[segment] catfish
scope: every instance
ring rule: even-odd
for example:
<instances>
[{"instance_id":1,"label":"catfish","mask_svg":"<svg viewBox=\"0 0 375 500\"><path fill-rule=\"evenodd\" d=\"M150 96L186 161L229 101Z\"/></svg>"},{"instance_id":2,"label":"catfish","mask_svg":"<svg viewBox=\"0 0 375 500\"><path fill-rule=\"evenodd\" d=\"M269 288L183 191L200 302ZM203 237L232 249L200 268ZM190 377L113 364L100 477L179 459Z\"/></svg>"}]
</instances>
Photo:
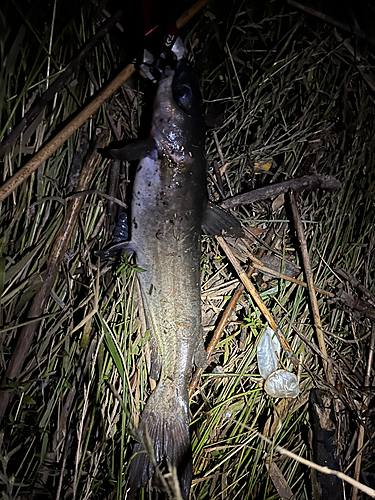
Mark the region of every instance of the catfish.
<instances>
[{"instance_id":1,"label":"catfish","mask_svg":"<svg viewBox=\"0 0 375 500\"><path fill-rule=\"evenodd\" d=\"M188 499L192 480L192 457L189 424L189 406L188 391L193 365L203 367L207 364L202 335L200 279L201 235L202 229L209 235L221 234L235 236L243 236L241 225L230 213L208 201L206 180L205 139L205 125L198 79L185 59L181 59L175 69L166 68L160 79L155 99L150 137L145 141L109 151L115 159L130 160L140 158L134 181L130 223L131 241L116 244L113 249L135 253L137 266L143 270L138 276L145 313L152 343L156 348L152 359L151 377L159 382L144 407L138 431L139 442L135 444L129 470L129 485L132 492L145 485L161 461L177 469L182 498ZM104 256L112 255L109 249Z\"/></svg>"}]
</instances>

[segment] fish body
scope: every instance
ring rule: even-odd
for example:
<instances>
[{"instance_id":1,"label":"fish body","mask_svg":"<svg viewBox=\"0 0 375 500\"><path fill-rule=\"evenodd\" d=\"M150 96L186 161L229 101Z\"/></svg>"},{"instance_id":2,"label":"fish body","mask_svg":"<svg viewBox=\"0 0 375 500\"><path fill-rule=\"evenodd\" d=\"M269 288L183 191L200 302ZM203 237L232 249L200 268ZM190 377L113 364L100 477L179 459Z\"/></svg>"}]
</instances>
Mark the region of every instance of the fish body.
<instances>
[{"instance_id":1,"label":"fish body","mask_svg":"<svg viewBox=\"0 0 375 500\"><path fill-rule=\"evenodd\" d=\"M136 253L137 265L145 271L139 274L140 287L148 324L153 339L157 346L157 357L154 361L154 377L159 376L158 385L148 400L141 419L140 432L149 437L158 464L164 458L168 464L177 467L183 497L188 498L192 475L191 451L189 428L188 391L193 361L198 349L203 348L201 321L200 284L200 245L203 214L207 205L206 168L204 153L204 122L199 110L198 84L183 60L174 71L166 69L159 83L155 101L151 134L156 147L140 160L134 182L131 221L132 242ZM129 472L130 487L135 489L145 484L154 471L154 465L148 453L144 453L142 444L136 444ZM196 356L202 360L205 351Z\"/></svg>"},{"instance_id":2,"label":"fish body","mask_svg":"<svg viewBox=\"0 0 375 500\"><path fill-rule=\"evenodd\" d=\"M158 353L153 352L151 376L159 382L150 396L143 411L139 428L139 442L135 445L129 469L129 486L133 492L145 484L154 472L155 466L164 460L170 466L176 467L183 498L188 498L192 476L192 466L189 424L188 391L193 362L198 366L205 366L206 360L202 337L200 283L201 227L209 234L218 234L224 229L230 234L232 228L238 229L239 225L230 214L208 202L206 182L206 165L204 153L205 130L198 82L185 60L181 60L175 70L166 69L159 82L155 100L150 138L145 143L134 180L131 216L131 242L118 244L113 247L115 251L126 248L135 252L138 266L143 270L138 276L152 343ZM135 159L137 145L119 150L110 150L113 157L123 159ZM103 253L104 258L112 254L110 250Z\"/></svg>"}]
</instances>

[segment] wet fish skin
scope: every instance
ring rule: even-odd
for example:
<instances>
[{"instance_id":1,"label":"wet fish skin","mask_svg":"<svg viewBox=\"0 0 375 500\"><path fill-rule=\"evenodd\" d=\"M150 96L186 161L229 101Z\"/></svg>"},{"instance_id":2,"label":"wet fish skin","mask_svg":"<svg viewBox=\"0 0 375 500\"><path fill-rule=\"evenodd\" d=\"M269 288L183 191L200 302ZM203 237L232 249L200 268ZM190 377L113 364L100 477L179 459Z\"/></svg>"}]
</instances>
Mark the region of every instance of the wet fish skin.
<instances>
[{"instance_id":1,"label":"wet fish skin","mask_svg":"<svg viewBox=\"0 0 375 500\"><path fill-rule=\"evenodd\" d=\"M188 498L192 476L191 446L189 428L188 389L194 357L199 365L205 362L202 339L200 285L200 245L203 214L207 205L206 168L204 153L204 123L200 111L200 97L198 84L186 63L181 61L175 71L165 70L158 87L154 108L151 136L157 147L140 161L134 183L131 222L132 245L136 253L137 265L144 270L139 276L141 292L151 333L156 343L161 370L157 387L148 400L142 415L139 431L145 440L149 440L154 452L156 464L165 459L168 464L177 467L183 498ZM134 455L129 468L129 484L132 490L142 487L154 472L154 463L139 442L134 449Z\"/></svg>"},{"instance_id":2,"label":"wet fish skin","mask_svg":"<svg viewBox=\"0 0 375 500\"><path fill-rule=\"evenodd\" d=\"M156 466L163 460L169 465L176 467L183 499L188 499L192 477L192 467L189 425L188 390L193 361L199 367L206 367L206 355L203 343L201 324L200 277L201 229L211 236L216 234L243 237L242 225L229 213L208 201L207 194L204 149L205 130L198 82L183 59L174 70L165 70L158 86L155 102L150 138L142 143L110 151L116 159L132 160L139 154L140 160L134 180L131 221L132 241L118 243L96 254L106 259L120 252L135 252L138 266L145 271L138 276L153 347L157 345L157 354L153 353L151 376L159 381L155 391L151 394L143 411L138 431L139 442L135 445L129 469L130 496L134 498L136 490L143 486L153 474Z\"/></svg>"}]
</instances>

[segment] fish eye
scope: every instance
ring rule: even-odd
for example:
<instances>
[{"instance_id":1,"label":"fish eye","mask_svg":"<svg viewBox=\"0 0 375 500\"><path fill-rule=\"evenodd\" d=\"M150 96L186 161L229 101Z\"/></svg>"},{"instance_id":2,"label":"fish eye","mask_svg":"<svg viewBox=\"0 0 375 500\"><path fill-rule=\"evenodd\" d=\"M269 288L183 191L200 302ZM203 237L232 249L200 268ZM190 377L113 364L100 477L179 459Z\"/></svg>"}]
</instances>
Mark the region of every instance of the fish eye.
<instances>
[{"instance_id":1,"label":"fish eye","mask_svg":"<svg viewBox=\"0 0 375 500\"><path fill-rule=\"evenodd\" d=\"M184 85L179 86L177 92L178 100L182 103L183 103L190 100L192 97L192 90L188 85L184 84Z\"/></svg>"}]
</instances>

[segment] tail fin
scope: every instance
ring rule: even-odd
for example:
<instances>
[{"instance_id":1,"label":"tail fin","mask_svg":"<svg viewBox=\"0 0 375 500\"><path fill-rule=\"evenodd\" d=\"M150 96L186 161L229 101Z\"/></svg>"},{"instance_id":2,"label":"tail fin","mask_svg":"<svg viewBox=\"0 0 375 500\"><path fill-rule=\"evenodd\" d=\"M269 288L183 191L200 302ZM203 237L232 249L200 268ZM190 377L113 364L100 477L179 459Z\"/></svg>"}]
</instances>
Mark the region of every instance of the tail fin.
<instances>
[{"instance_id":1,"label":"tail fin","mask_svg":"<svg viewBox=\"0 0 375 500\"><path fill-rule=\"evenodd\" d=\"M135 445L133 452L133 457L129 469L129 485L132 491L145 485L148 480L153 474L155 470L155 466L165 459L170 466L176 467L179 478L181 493L185 500L189 497L192 475L192 466L191 447L189 427L188 394L184 398L176 387L176 382L172 383L167 379L162 379L156 389L151 395L143 412L139 428L140 436L140 442Z\"/></svg>"}]
</instances>

